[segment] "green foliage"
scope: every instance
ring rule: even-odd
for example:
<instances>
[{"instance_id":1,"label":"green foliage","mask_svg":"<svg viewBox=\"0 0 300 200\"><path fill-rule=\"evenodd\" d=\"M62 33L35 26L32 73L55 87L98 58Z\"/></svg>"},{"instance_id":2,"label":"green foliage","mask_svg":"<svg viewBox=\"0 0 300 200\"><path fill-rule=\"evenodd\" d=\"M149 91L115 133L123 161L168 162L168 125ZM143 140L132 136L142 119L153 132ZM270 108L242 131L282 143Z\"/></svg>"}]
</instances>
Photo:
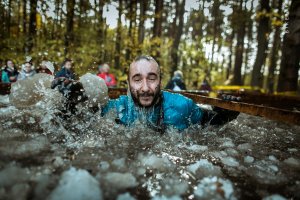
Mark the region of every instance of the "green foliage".
<instances>
[{"instance_id":1,"label":"green foliage","mask_svg":"<svg viewBox=\"0 0 300 200\"><path fill-rule=\"evenodd\" d=\"M19 65L23 63L27 54L33 57L36 67L45 58L55 63L56 70L60 70L61 64L66 57L71 58L74 62L74 69L79 76L87 72L97 74L99 64L108 63L111 67L111 72L115 74L119 81L119 86L125 86L128 68L133 59L141 54L153 55L161 66L163 78L162 82L164 86L170 78L172 70L171 52L173 40L168 32L172 27L176 12L174 6L170 6L170 2L165 2L164 13L171 16L165 16L164 20L173 20L163 22L163 29L161 38L153 38L153 27L145 26L145 37L143 43L138 43L138 33L139 11L136 16L129 12L130 1L126 1L123 7L123 16L126 21L119 27L121 31L121 41L116 41L117 28L110 28L106 23L106 19L100 24L99 13L92 14L100 8L95 6L100 2L90 3L93 1L76 1L73 32L74 40L70 41L67 55L65 55L66 13L62 10L56 13L59 17L48 16L46 10L51 9L50 2L42 1L37 18L38 26L37 35L34 39L34 46L30 53L25 53L26 42L29 34L23 32L22 25L22 13L18 6L19 1L14 1L12 5L10 36L6 35L5 22L0 29L0 59L12 58ZM261 11L254 14L245 6L247 2L243 2L243 7L236 1L224 1L218 0L203 4L201 2L187 14L187 20L185 24L179 47L175 52L180 56L176 68L183 71L187 86L191 89L197 89L204 78L207 77L212 85L222 85L225 81L225 72L229 62L228 57L224 57L223 63L209 60L208 55L211 50L210 45L215 42L215 53L220 55L220 50L222 46L229 51L231 44L235 50L236 38L229 38L230 34L237 31L241 25L256 26L254 18L258 19L264 17L270 17L273 27L283 26L283 17L271 8L271 12ZM148 9L146 15L149 22L153 23L155 4L152 2ZM128 24L132 19L137 19L129 31ZM233 13L224 12L224 6L229 6ZM116 42L120 43L121 53L116 52ZM6 11L7 7L0 2L0 11ZM106 1L103 3L118 5L118 1ZM120 61L120 68L116 67L116 60ZM26 21L29 22L29 13L27 13ZM0 13L0 17L6 15Z\"/></svg>"}]
</instances>

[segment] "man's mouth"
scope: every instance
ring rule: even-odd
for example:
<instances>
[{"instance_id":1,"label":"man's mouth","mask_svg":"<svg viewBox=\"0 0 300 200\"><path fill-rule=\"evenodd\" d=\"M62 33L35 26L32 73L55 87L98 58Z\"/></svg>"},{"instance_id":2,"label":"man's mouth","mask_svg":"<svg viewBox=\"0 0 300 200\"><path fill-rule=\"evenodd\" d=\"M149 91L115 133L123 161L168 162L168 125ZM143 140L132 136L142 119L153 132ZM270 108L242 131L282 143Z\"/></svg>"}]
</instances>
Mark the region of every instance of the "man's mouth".
<instances>
[{"instance_id":1,"label":"man's mouth","mask_svg":"<svg viewBox=\"0 0 300 200\"><path fill-rule=\"evenodd\" d=\"M140 101L149 101L153 99L154 95L150 94L141 94L137 97L139 97Z\"/></svg>"}]
</instances>

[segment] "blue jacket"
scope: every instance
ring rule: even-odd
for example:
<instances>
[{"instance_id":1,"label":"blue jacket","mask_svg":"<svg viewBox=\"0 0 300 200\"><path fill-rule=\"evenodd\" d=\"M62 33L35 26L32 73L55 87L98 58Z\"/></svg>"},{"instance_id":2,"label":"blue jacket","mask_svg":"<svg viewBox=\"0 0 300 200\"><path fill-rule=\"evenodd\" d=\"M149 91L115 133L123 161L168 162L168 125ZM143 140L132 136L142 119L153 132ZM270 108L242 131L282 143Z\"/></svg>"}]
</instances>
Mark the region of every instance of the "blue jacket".
<instances>
[{"instance_id":1,"label":"blue jacket","mask_svg":"<svg viewBox=\"0 0 300 200\"><path fill-rule=\"evenodd\" d=\"M102 108L102 115L106 115L109 111L113 110L117 113L116 121L124 125L129 126L135 123L138 119L143 122L147 123L151 127L162 129L169 127L173 127L179 130L185 129L191 125L196 124L201 122L203 115L203 111L190 99L181 95L163 91L162 94L162 100L160 104L153 107L151 111L146 112L142 112L142 109L135 105L130 95L128 96L121 96L117 99L113 100L109 100L105 107Z\"/></svg>"},{"instance_id":2,"label":"blue jacket","mask_svg":"<svg viewBox=\"0 0 300 200\"><path fill-rule=\"evenodd\" d=\"M62 67L62 69L56 73L55 78L64 77L68 78L69 79L73 79L74 81L75 77L75 74L70 70L68 70L64 67Z\"/></svg>"},{"instance_id":3,"label":"blue jacket","mask_svg":"<svg viewBox=\"0 0 300 200\"><path fill-rule=\"evenodd\" d=\"M6 71L2 70L1 73L1 80L0 78L1 82L6 83L10 83L10 81L8 75Z\"/></svg>"}]
</instances>

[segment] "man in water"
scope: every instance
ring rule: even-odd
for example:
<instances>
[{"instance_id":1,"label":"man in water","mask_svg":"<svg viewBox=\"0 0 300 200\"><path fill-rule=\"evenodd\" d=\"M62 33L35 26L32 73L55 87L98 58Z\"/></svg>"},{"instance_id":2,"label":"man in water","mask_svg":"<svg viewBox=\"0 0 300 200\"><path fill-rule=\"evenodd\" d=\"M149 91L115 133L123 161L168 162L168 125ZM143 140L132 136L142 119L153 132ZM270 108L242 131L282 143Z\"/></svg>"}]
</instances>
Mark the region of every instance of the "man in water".
<instances>
[{"instance_id":1,"label":"man in water","mask_svg":"<svg viewBox=\"0 0 300 200\"><path fill-rule=\"evenodd\" d=\"M105 115L111 111L116 114L115 117L115 121L126 126L132 126L138 121L139 121L156 130L162 132L167 128L172 127L177 129L180 131L185 129L194 124L204 124L208 122L211 124L223 124L237 117L238 113L233 111L220 109L220 114L207 111L202 109L198 106L190 99L180 94L176 94L161 90L161 72L160 67L153 57L147 56L140 56L132 62L129 68L128 80L129 92L127 96L121 96L117 99L108 101L106 105L102 107L102 115ZM54 81L52 88L61 85L58 81ZM76 91L71 91L66 94L71 94Z\"/></svg>"}]
</instances>

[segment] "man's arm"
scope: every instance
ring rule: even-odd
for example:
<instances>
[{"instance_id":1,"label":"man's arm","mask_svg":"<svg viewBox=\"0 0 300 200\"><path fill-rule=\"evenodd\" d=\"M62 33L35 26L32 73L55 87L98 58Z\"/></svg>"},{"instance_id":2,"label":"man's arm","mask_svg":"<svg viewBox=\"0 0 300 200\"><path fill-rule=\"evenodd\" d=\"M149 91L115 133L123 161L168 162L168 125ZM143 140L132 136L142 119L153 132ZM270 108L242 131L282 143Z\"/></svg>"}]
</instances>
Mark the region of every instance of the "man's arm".
<instances>
[{"instance_id":1,"label":"man's arm","mask_svg":"<svg viewBox=\"0 0 300 200\"><path fill-rule=\"evenodd\" d=\"M201 123L201 124L205 126L210 125L223 125L235 119L236 119L239 114L239 112L221 108L213 106L212 109L202 108L203 112L203 117ZM223 95L221 98L226 101L236 101L238 102L242 100L238 97L237 97L230 95Z\"/></svg>"}]
</instances>

